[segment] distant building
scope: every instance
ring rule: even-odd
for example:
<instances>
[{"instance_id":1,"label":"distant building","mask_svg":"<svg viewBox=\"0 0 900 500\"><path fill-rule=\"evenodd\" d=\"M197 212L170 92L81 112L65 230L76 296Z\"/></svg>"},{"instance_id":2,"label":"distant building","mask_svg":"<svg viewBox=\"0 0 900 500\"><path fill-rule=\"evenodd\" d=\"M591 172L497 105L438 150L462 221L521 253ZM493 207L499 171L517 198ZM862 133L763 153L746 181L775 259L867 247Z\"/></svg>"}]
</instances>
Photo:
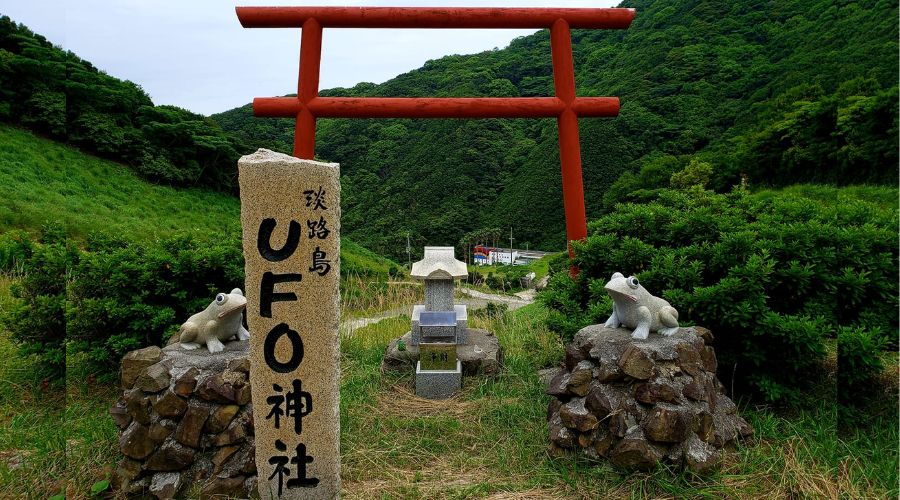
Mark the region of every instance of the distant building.
<instances>
[{"instance_id":1,"label":"distant building","mask_svg":"<svg viewBox=\"0 0 900 500\"><path fill-rule=\"evenodd\" d=\"M474 248L474 263L477 265L495 265L493 264L513 265L520 264L519 259L519 252L516 250L507 250L479 245Z\"/></svg>"}]
</instances>

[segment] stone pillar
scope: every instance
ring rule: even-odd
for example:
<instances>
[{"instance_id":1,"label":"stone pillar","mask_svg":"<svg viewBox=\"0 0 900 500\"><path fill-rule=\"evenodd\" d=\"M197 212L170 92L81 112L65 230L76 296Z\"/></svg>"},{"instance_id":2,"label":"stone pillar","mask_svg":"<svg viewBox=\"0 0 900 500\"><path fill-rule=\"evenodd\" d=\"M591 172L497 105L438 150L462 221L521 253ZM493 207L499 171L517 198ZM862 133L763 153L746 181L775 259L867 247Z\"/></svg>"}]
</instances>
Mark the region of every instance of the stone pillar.
<instances>
[{"instance_id":1,"label":"stone pillar","mask_svg":"<svg viewBox=\"0 0 900 500\"><path fill-rule=\"evenodd\" d=\"M454 311L454 293L455 289L454 278L449 278L429 279L424 279L425 297L425 311Z\"/></svg>"},{"instance_id":2,"label":"stone pillar","mask_svg":"<svg viewBox=\"0 0 900 500\"><path fill-rule=\"evenodd\" d=\"M340 203L339 165L303 160L264 149L243 157L238 162L246 278L247 318L251 335L251 379L256 435L256 461L259 472L259 491L261 498L336 498L340 490L339 419L339 245Z\"/></svg>"}]
</instances>

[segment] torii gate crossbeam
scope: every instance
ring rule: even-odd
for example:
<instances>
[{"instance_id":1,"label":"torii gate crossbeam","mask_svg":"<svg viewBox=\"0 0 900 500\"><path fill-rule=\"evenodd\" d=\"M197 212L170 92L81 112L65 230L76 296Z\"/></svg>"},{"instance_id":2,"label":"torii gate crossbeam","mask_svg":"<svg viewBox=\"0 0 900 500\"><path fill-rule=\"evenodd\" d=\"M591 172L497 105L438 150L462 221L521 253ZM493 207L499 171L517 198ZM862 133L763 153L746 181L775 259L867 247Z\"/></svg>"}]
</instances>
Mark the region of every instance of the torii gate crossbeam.
<instances>
[{"instance_id":1,"label":"torii gate crossbeam","mask_svg":"<svg viewBox=\"0 0 900 500\"><path fill-rule=\"evenodd\" d=\"M316 118L530 118L557 117L567 241L583 240L587 234L578 124L578 117L616 117L619 111L619 99L615 97L576 97L576 92L570 29L626 29L636 15L634 9L544 8L321 7L236 7L237 15L244 28L302 28L297 97L255 98L253 104L254 116L295 118L294 156L310 159L314 157ZM326 28L460 28L509 29L550 28L555 97L509 98L351 98L318 96L322 30Z\"/></svg>"}]
</instances>

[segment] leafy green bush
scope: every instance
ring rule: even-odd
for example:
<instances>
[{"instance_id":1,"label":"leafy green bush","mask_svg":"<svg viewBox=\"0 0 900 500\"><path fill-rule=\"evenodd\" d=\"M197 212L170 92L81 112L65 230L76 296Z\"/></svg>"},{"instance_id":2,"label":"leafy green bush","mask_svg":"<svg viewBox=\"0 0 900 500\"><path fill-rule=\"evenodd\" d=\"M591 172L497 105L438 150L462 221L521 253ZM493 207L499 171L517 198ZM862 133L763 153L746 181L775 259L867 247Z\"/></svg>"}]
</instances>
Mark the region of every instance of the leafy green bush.
<instances>
[{"instance_id":1,"label":"leafy green bush","mask_svg":"<svg viewBox=\"0 0 900 500\"><path fill-rule=\"evenodd\" d=\"M847 402L852 402L857 392L865 390L864 384L868 382L883 369L883 364L879 353L886 341L879 332L870 331L860 327L852 328L843 327L838 332L838 395L841 400Z\"/></svg>"},{"instance_id":2,"label":"leafy green bush","mask_svg":"<svg viewBox=\"0 0 900 500\"><path fill-rule=\"evenodd\" d=\"M699 323L712 329L717 338L716 347L723 365L730 365L728 371L762 392L769 399L776 400L795 394L826 354L826 338L836 337L841 327L853 327L852 332L870 332L873 342L855 342L854 361L878 352L877 338L894 341L897 330L898 287L897 283L898 253L896 241L897 211L859 200L847 199L831 203L787 195L758 199L740 190L727 195L663 190L658 201L644 205L625 204L589 225L589 239L577 246L575 264L582 270L576 281L557 271L541 298L551 309L549 325L567 340L580 328L591 323L603 323L611 311L611 303L603 287L614 271L637 275L650 292L666 298L679 310L681 325Z\"/></svg>"},{"instance_id":3,"label":"leafy green bush","mask_svg":"<svg viewBox=\"0 0 900 500\"><path fill-rule=\"evenodd\" d=\"M67 272L78 263L79 253L74 247L58 241L49 241L45 244L29 243L24 238L22 248L27 248L27 252L19 253L28 257L21 262L22 277L10 287L15 300L8 310L0 311L0 321L18 343L24 355L36 355L40 361L36 366L41 375L59 382L64 377L66 357L65 348L66 325L65 321L66 283Z\"/></svg>"},{"instance_id":4,"label":"leafy green bush","mask_svg":"<svg viewBox=\"0 0 900 500\"><path fill-rule=\"evenodd\" d=\"M67 330L67 349L70 355L82 352L87 362L101 371L114 371L122 355L131 350L149 345L160 345L192 314L206 307L217 292L243 286L244 263L239 241L200 241L187 236L180 236L148 244L123 242L95 237L89 241L88 248L71 272L66 316Z\"/></svg>"}]
</instances>

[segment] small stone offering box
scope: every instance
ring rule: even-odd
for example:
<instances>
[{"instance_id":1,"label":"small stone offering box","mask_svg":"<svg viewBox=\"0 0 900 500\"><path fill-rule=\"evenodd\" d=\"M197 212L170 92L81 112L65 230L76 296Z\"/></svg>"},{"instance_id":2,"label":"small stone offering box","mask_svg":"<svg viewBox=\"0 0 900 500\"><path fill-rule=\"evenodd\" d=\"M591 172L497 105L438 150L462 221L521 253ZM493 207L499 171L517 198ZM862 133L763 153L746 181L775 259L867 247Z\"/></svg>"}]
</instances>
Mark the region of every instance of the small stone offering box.
<instances>
[{"instance_id":1,"label":"small stone offering box","mask_svg":"<svg viewBox=\"0 0 900 500\"><path fill-rule=\"evenodd\" d=\"M340 491L339 418L339 310L340 190L338 165L305 160L265 150L240 158L238 163L247 297L246 315L250 332L250 374L256 436L256 462L259 474L259 494L262 499L336 498Z\"/></svg>"}]
</instances>

